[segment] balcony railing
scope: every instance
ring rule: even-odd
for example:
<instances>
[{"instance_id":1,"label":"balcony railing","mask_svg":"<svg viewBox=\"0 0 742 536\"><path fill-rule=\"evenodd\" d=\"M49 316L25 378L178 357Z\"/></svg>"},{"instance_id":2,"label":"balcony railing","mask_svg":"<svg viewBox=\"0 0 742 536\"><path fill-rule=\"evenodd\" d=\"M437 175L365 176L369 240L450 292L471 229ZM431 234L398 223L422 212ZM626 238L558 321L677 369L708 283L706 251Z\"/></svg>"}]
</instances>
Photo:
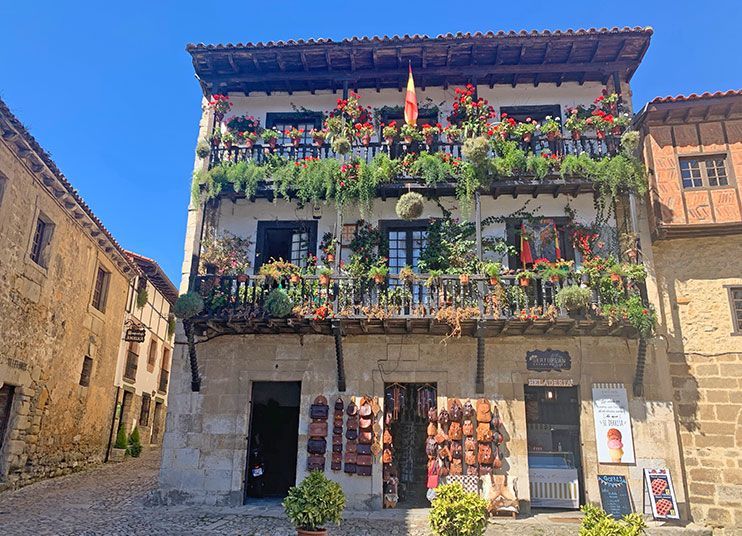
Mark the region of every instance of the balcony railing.
<instances>
[{"instance_id":1,"label":"balcony railing","mask_svg":"<svg viewBox=\"0 0 742 536\"><path fill-rule=\"evenodd\" d=\"M321 282L318 276L306 276L292 282L286 277L278 281L260 276L221 276L207 275L194 278L194 290L204 298L205 308L196 321L221 321L232 322L272 319L266 307L266 297L274 288L282 288L292 300L293 310L289 317L303 320L356 319L374 320L397 319L418 319L445 320L453 312L468 320L540 320L555 321L569 318L567 312L555 306L555 294L566 282L534 277L527 286L522 286L513 274L502 276L498 282L481 275L471 275L467 282L459 276L447 275L431 278L421 274L413 281L404 281L392 274L380 283L345 275L333 276ZM572 318L600 320L601 299L594 289L589 310ZM640 288L626 279L621 285L625 297L640 293Z\"/></svg>"},{"instance_id":2,"label":"balcony railing","mask_svg":"<svg viewBox=\"0 0 742 536\"><path fill-rule=\"evenodd\" d=\"M209 167L228 162L253 161L260 164L273 156L278 156L293 160L301 160L308 157L319 158L342 158L332 150L328 142L319 147L313 144L304 144L294 145L289 143L273 146L256 144L251 147L239 145L211 147ZM574 155L585 153L596 159L615 154L619 144L619 136L608 135L603 139L583 136L578 140L559 138L561 139L549 140L544 136L534 136L530 142L519 141L520 149L538 155L548 152L559 156ZM422 151L447 153L455 157L461 157L462 143L436 142L430 145L416 142L408 143L397 141L391 144L385 142L373 141L367 145L355 144L348 155L368 162L381 152L389 154L393 158L401 158L408 154L414 154Z\"/></svg>"}]
</instances>

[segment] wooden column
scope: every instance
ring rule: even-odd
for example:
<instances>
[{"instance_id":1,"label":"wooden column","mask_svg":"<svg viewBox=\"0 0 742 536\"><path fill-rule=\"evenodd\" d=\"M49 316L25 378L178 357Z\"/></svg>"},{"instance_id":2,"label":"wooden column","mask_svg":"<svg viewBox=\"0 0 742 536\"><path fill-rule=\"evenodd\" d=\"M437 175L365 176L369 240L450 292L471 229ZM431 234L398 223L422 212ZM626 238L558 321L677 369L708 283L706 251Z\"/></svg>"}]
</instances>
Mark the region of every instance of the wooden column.
<instances>
[{"instance_id":1,"label":"wooden column","mask_svg":"<svg viewBox=\"0 0 742 536\"><path fill-rule=\"evenodd\" d=\"M346 80L343 80L343 99L348 99L349 95L349 82L346 78Z\"/></svg>"}]
</instances>

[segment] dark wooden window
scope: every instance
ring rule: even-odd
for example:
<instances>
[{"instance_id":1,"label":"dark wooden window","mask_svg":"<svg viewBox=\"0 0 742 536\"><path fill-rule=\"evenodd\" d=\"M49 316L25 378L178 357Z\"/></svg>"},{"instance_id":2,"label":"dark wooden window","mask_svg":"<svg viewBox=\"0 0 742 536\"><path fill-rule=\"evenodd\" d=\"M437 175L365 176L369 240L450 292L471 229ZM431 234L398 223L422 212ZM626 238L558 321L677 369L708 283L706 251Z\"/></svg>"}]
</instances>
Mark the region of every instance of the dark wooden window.
<instances>
[{"instance_id":1,"label":"dark wooden window","mask_svg":"<svg viewBox=\"0 0 742 536\"><path fill-rule=\"evenodd\" d=\"M736 334L742 334L742 287L728 287L732 315L733 331Z\"/></svg>"},{"instance_id":2,"label":"dark wooden window","mask_svg":"<svg viewBox=\"0 0 742 536\"><path fill-rule=\"evenodd\" d=\"M387 221L381 221L380 227L385 236L387 249L386 254L389 260L389 273L397 274L406 265L410 266L417 272L417 266L421 253L427 242L427 224L415 222Z\"/></svg>"},{"instance_id":3,"label":"dark wooden window","mask_svg":"<svg viewBox=\"0 0 742 536\"><path fill-rule=\"evenodd\" d=\"M320 129L322 126L324 115L320 112L301 111L303 112L268 112L266 118L266 128L274 129L280 132L279 143L284 144L290 143L290 139L285 135L285 131L292 128L304 129L302 141L305 144L311 144L312 141L309 132L313 129Z\"/></svg>"},{"instance_id":4,"label":"dark wooden window","mask_svg":"<svg viewBox=\"0 0 742 536\"><path fill-rule=\"evenodd\" d=\"M679 162L681 174L682 185L684 189L726 186L729 184L729 180L725 164L725 155L711 155L709 156L680 157Z\"/></svg>"},{"instance_id":5,"label":"dark wooden window","mask_svg":"<svg viewBox=\"0 0 742 536\"><path fill-rule=\"evenodd\" d=\"M31 246L30 256L33 261L40 266L46 267L48 263L48 249L50 244L54 226L52 222L44 215L40 214L37 219Z\"/></svg>"},{"instance_id":6,"label":"dark wooden window","mask_svg":"<svg viewBox=\"0 0 742 536\"><path fill-rule=\"evenodd\" d=\"M90 382L93 364L92 358L88 356L85 356L83 361L81 374L79 384L85 387L89 386Z\"/></svg>"},{"instance_id":7,"label":"dark wooden window","mask_svg":"<svg viewBox=\"0 0 742 536\"><path fill-rule=\"evenodd\" d=\"M541 122L548 116L555 117L561 117L561 110L560 105L556 104L552 105L539 105L517 106L504 106L500 108L500 114L505 113L517 121L524 121L528 118Z\"/></svg>"},{"instance_id":8,"label":"dark wooden window","mask_svg":"<svg viewBox=\"0 0 742 536\"><path fill-rule=\"evenodd\" d=\"M2 447L10 419L12 405L15 387L6 383L0 389L0 448Z\"/></svg>"},{"instance_id":9,"label":"dark wooden window","mask_svg":"<svg viewBox=\"0 0 742 536\"><path fill-rule=\"evenodd\" d=\"M565 218L547 218L533 223L517 219L508 220L506 224L507 242L516 248L515 255L509 255L509 267L513 269L522 268L521 251L521 231L525 224L527 236L531 238L530 243L533 260L544 257L552 261L557 260L557 237L560 257L566 260L575 260L575 254L568 228L569 220Z\"/></svg>"},{"instance_id":10,"label":"dark wooden window","mask_svg":"<svg viewBox=\"0 0 742 536\"><path fill-rule=\"evenodd\" d=\"M156 362L157 352L157 343L155 340L151 340L150 343L148 353L148 360L147 362L148 366L154 366Z\"/></svg>"},{"instance_id":11,"label":"dark wooden window","mask_svg":"<svg viewBox=\"0 0 742 536\"><path fill-rule=\"evenodd\" d=\"M102 312L104 312L106 303L110 276L110 273L99 266L97 270L92 303L93 307Z\"/></svg>"},{"instance_id":12,"label":"dark wooden window","mask_svg":"<svg viewBox=\"0 0 742 536\"><path fill-rule=\"evenodd\" d=\"M163 354L160 375L158 389L158 391L162 392L166 392L168 386L169 378L169 374L170 354L171 352L169 348L163 348Z\"/></svg>"},{"instance_id":13,"label":"dark wooden window","mask_svg":"<svg viewBox=\"0 0 742 536\"><path fill-rule=\"evenodd\" d=\"M7 182L7 177L1 173L0 174L0 205L1 207L2 203L6 186Z\"/></svg>"},{"instance_id":14,"label":"dark wooden window","mask_svg":"<svg viewBox=\"0 0 742 536\"><path fill-rule=\"evenodd\" d=\"M309 253L316 254L317 240L317 221L259 221L257 228L256 255L255 260L255 274L262 264L268 262L271 258L288 260L299 266L306 266L306 260Z\"/></svg>"},{"instance_id":15,"label":"dark wooden window","mask_svg":"<svg viewBox=\"0 0 742 536\"><path fill-rule=\"evenodd\" d=\"M139 419L139 424L143 426L148 426L149 422L150 409L151 403L151 396L147 393L142 393L142 401Z\"/></svg>"},{"instance_id":16,"label":"dark wooden window","mask_svg":"<svg viewBox=\"0 0 742 536\"><path fill-rule=\"evenodd\" d=\"M128 348L124 374L124 378L132 382L136 380L136 375L138 367L139 349L139 344L134 342L130 342Z\"/></svg>"}]
</instances>

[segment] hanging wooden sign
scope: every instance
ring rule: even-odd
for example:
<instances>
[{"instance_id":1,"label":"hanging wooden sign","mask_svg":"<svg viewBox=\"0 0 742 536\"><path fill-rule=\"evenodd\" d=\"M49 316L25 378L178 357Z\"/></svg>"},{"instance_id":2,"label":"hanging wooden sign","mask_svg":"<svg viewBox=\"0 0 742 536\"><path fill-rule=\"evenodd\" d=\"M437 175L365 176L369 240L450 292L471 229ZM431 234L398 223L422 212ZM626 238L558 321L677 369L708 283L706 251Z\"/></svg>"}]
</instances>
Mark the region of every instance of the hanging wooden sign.
<instances>
[{"instance_id":1,"label":"hanging wooden sign","mask_svg":"<svg viewBox=\"0 0 742 536\"><path fill-rule=\"evenodd\" d=\"M146 332L145 328L134 327L130 327L126 329L124 339L127 342L134 342L141 343L145 341Z\"/></svg>"}]
</instances>

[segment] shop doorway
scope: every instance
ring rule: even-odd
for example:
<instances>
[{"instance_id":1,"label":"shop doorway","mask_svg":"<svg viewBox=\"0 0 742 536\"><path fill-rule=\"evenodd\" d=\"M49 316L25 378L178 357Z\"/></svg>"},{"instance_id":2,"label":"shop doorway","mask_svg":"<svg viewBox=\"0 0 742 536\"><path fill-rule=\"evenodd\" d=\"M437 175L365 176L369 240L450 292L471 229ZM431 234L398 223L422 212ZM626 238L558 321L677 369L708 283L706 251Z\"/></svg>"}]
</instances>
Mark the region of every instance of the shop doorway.
<instances>
[{"instance_id":1,"label":"shop doorway","mask_svg":"<svg viewBox=\"0 0 742 536\"><path fill-rule=\"evenodd\" d=\"M392 452L392 462L385 465L384 494L390 492L389 479L397 479L392 487L396 487L397 502L395 508L426 508L431 506L426 496L427 490L427 456L425 450L428 420L428 406L435 405L437 390L436 384L404 383L387 383L385 387L385 421L392 436L393 445Z\"/></svg>"},{"instance_id":2,"label":"shop doorway","mask_svg":"<svg viewBox=\"0 0 742 536\"><path fill-rule=\"evenodd\" d=\"M252 389L245 494L246 498L275 497L285 497L289 488L296 484L296 471L298 444L298 432L300 409L301 382L253 382Z\"/></svg>"},{"instance_id":3,"label":"shop doorway","mask_svg":"<svg viewBox=\"0 0 742 536\"><path fill-rule=\"evenodd\" d=\"M531 506L537 508L578 509L584 502L584 480L582 468L579 420L580 416L580 404L578 387L541 387L525 386L525 397Z\"/></svg>"},{"instance_id":4,"label":"shop doorway","mask_svg":"<svg viewBox=\"0 0 742 536\"><path fill-rule=\"evenodd\" d=\"M121 411L119 421L119 428L123 426L127 436L130 430L129 427L129 413L130 415L133 399L134 394L128 391L123 391L121 406Z\"/></svg>"}]
</instances>

